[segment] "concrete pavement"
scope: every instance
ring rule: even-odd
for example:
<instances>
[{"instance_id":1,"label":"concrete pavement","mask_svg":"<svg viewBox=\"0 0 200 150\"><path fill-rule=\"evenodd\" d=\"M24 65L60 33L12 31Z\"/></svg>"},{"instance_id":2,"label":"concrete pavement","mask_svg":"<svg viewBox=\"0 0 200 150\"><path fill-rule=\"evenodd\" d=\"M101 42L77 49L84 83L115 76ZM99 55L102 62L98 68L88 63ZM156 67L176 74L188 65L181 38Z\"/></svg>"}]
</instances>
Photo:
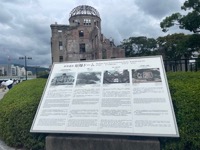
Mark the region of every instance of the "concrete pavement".
<instances>
[{"instance_id":1,"label":"concrete pavement","mask_svg":"<svg viewBox=\"0 0 200 150\"><path fill-rule=\"evenodd\" d=\"M0 139L0 150L16 150L16 149L9 147L2 141Z\"/></svg>"},{"instance_id":2,"label":"concrete pavement","mask_svg":"<svg viewBox=\"0 0 200 150\"><path fill-rule=\"evenodd\" d=\"M2 99L4 95L8 92L8 90L7 88L4 92L3 89L0 89L0 101Z\"/></svg>"}]
</instances>

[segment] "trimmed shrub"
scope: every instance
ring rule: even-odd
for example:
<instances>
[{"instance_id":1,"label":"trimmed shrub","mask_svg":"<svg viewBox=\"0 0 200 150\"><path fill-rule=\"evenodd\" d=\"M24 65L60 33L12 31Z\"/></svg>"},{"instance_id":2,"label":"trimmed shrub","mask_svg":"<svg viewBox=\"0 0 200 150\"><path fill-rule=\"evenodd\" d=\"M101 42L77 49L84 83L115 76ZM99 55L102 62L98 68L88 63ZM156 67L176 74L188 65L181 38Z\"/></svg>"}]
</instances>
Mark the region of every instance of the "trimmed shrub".
<instances>
[{"instance_id":1,"label":"trimmed shrub","mask_svg":"<svg viewBox=\"0 0 200 150\"><path fill-rule=\"evenodd\" d=\"M200 118L199 120L200 114L200 72L177 72L175 73L168 73L167 75L173 103L176 117L179 130L180 138L160 138L161 145L161 149L164 150L196 150L200 149Z\"/></svg>"},{"instance_id":2,"label":"trimmed shrub","mask_svg":"<svg viewBox=\"0 0 200 150\"><path fill-rule=\"evenodd\" d=\"M21 147L36 150L44 149L44 146L45 134L40 134L30 133L30 129L37 109L39 102L41 98L42 94L46 81L46 79L32 79L34 80L23 81L23 82L16 85L9 91L5 94L4 98L0 101L0 137L9 145L13 147Z\"/></svg>"},{"instance_id":3,"label":"trimmed shrub","mask_svg":"<svg viewBox=\"0 0 200 150\"><path fill-rule=\"evenodd\" d=\"M36 134L30 133L30 129L40 100L43 92L46 81L46 79L35 79L33 80L25 81L13 87L4 97L0 102L0 137L9 145L15 147L24 147L28 149L37 150L44 149L45 140L46 134ZM161 143L161 150L196 150L200 149L200 109L200 72L177 72L175 73L167 73L168 80L177 121L180 135L180 138L159 138Z\"/></svg>"}]
</instances>

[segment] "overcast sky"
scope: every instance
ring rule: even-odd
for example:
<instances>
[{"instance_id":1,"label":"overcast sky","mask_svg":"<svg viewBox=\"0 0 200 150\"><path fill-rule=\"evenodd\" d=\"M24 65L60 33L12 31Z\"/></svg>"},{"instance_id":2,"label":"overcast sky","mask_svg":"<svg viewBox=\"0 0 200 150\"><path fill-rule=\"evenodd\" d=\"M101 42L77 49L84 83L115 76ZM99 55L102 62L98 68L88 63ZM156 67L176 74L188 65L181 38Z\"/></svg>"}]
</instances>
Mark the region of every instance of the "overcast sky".
<instances>
[{"instance_id":1,"label":"overcast sky","mask_svg":"<svg viewBox=\"0 0 200 150\"><path fill-rule=\"evenodd\" d=\"M180 8L184 1L185 0L106 0L42 0L1 0L0 5L0 64L15 63L24 64L24 60L19 60L19 57L27 56L33 59L27 61L28 65L39 66L49 66L51 63L51 53L50 42L51 34L50 25L56 22L59 24L68 24L69 14L72 9L80 5L89 5L95 8L99 11L102 22L102 33L108 38L113 38L117 46L121 41L130 37L144 36L156 38L160 36L164 36L168 34L183 31L173 27L168 33L163 33L159 25L163 18L175 12L181 12Z\"/></svg>"}]
</instances>

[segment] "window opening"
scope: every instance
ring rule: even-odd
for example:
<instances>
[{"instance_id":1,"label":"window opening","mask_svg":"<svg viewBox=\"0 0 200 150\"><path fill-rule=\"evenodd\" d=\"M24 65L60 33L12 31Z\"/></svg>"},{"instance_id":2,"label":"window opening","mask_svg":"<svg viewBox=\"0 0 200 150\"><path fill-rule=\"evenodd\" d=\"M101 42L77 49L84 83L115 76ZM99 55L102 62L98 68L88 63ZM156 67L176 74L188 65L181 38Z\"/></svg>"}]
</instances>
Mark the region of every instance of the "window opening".
<instances>
[{"instance_id":1,"label":"window opening","mask_svg":"<svg viewBox=\"0 0 200 150\"><path fill-rule=\"evenodd\" d=\"M85 48L85 44L83 43L81 44L80 45L80 53L84 53L86 51Z\"/></svg>"},{"instance_id":2,"label":"window opening","mask_svg":"<svg viewBox=\"0 0 200 150\"><path fill-rule=\"evenodd\" d=\"M89 19L84 19L84 25L91 25L91 20Z\"/></svg>"},{"instance_id":3,"label":"window opening","mask_svg":"<svg viewBox=\"0 0 200 150\"><path fill-rule=\"evenodd\" d=\"M80 25L80 21L78 20L73 21L78 24L79 25Z\"/></svg>"},{"instance_id":4,"label":"window opening","mask_svg":"<svg viewBox=\"0 0 200 150\"><path fill-rule=\"evenodd\" d=\"M102 59L106 59L107 57L106 49L104 49L102 55Z\"/></svg>"},{"instance_id":5,"label":"window opening","mask_svg":"<svg viewBox=\"0 0 200 150\"><path fill-rule=\"evenodd\" d=\"M59 58L59 62L63 62L63 56L60 56Z\"/></svg>"},{"instance_id":6,"label":"window opening","mask_svg":"<svg viewBox=\"0 0 200 150\"><path fill-rule=\"evenodd\" d=\"M79 32L79 37L84 37L84 32L85 31L81 30Z\"/></svg>"},{"instance_id":7,"label":"window opening","mask_svg":"<svg viewBox=\"0 0 200 150\"><path fill-rule=\"evenodd\" d=\"M80 61L85 61L87 59L80 59Z\"/></svg>"},{"instance_id":8,"label":"window opening","mask_svg":"<svg viewBox=\"0 0 200 150\"><path fill-rule=\"evenodd\" d=\"M59 50L63 50L63 45L62 41L59 41Z\"/></svg>"}]
</instances>

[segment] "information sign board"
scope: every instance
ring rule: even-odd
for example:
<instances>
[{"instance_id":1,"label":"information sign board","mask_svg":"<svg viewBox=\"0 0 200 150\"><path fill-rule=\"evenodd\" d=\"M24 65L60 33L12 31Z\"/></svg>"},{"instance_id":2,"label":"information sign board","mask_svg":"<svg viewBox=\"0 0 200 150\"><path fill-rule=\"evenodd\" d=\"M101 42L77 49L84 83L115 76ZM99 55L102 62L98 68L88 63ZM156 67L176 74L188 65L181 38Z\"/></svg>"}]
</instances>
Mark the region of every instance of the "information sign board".
<instances>
[{"instance_id":1,"label":"information sign board","mask_svg":"<svg viewBox=\"0 0 200 150\"><path fill-rule=\"evenodd\" d=\"M119 59L88 61L72 62L54 63L50 74L31 128L31 132L54 133L75 133L98 134L134 135L145 136L154 136L177 137L179 136L177 125L167 80L162 58L161 56L155 56L153 57L143 57Z\"/></svg>"}]
</instances>

